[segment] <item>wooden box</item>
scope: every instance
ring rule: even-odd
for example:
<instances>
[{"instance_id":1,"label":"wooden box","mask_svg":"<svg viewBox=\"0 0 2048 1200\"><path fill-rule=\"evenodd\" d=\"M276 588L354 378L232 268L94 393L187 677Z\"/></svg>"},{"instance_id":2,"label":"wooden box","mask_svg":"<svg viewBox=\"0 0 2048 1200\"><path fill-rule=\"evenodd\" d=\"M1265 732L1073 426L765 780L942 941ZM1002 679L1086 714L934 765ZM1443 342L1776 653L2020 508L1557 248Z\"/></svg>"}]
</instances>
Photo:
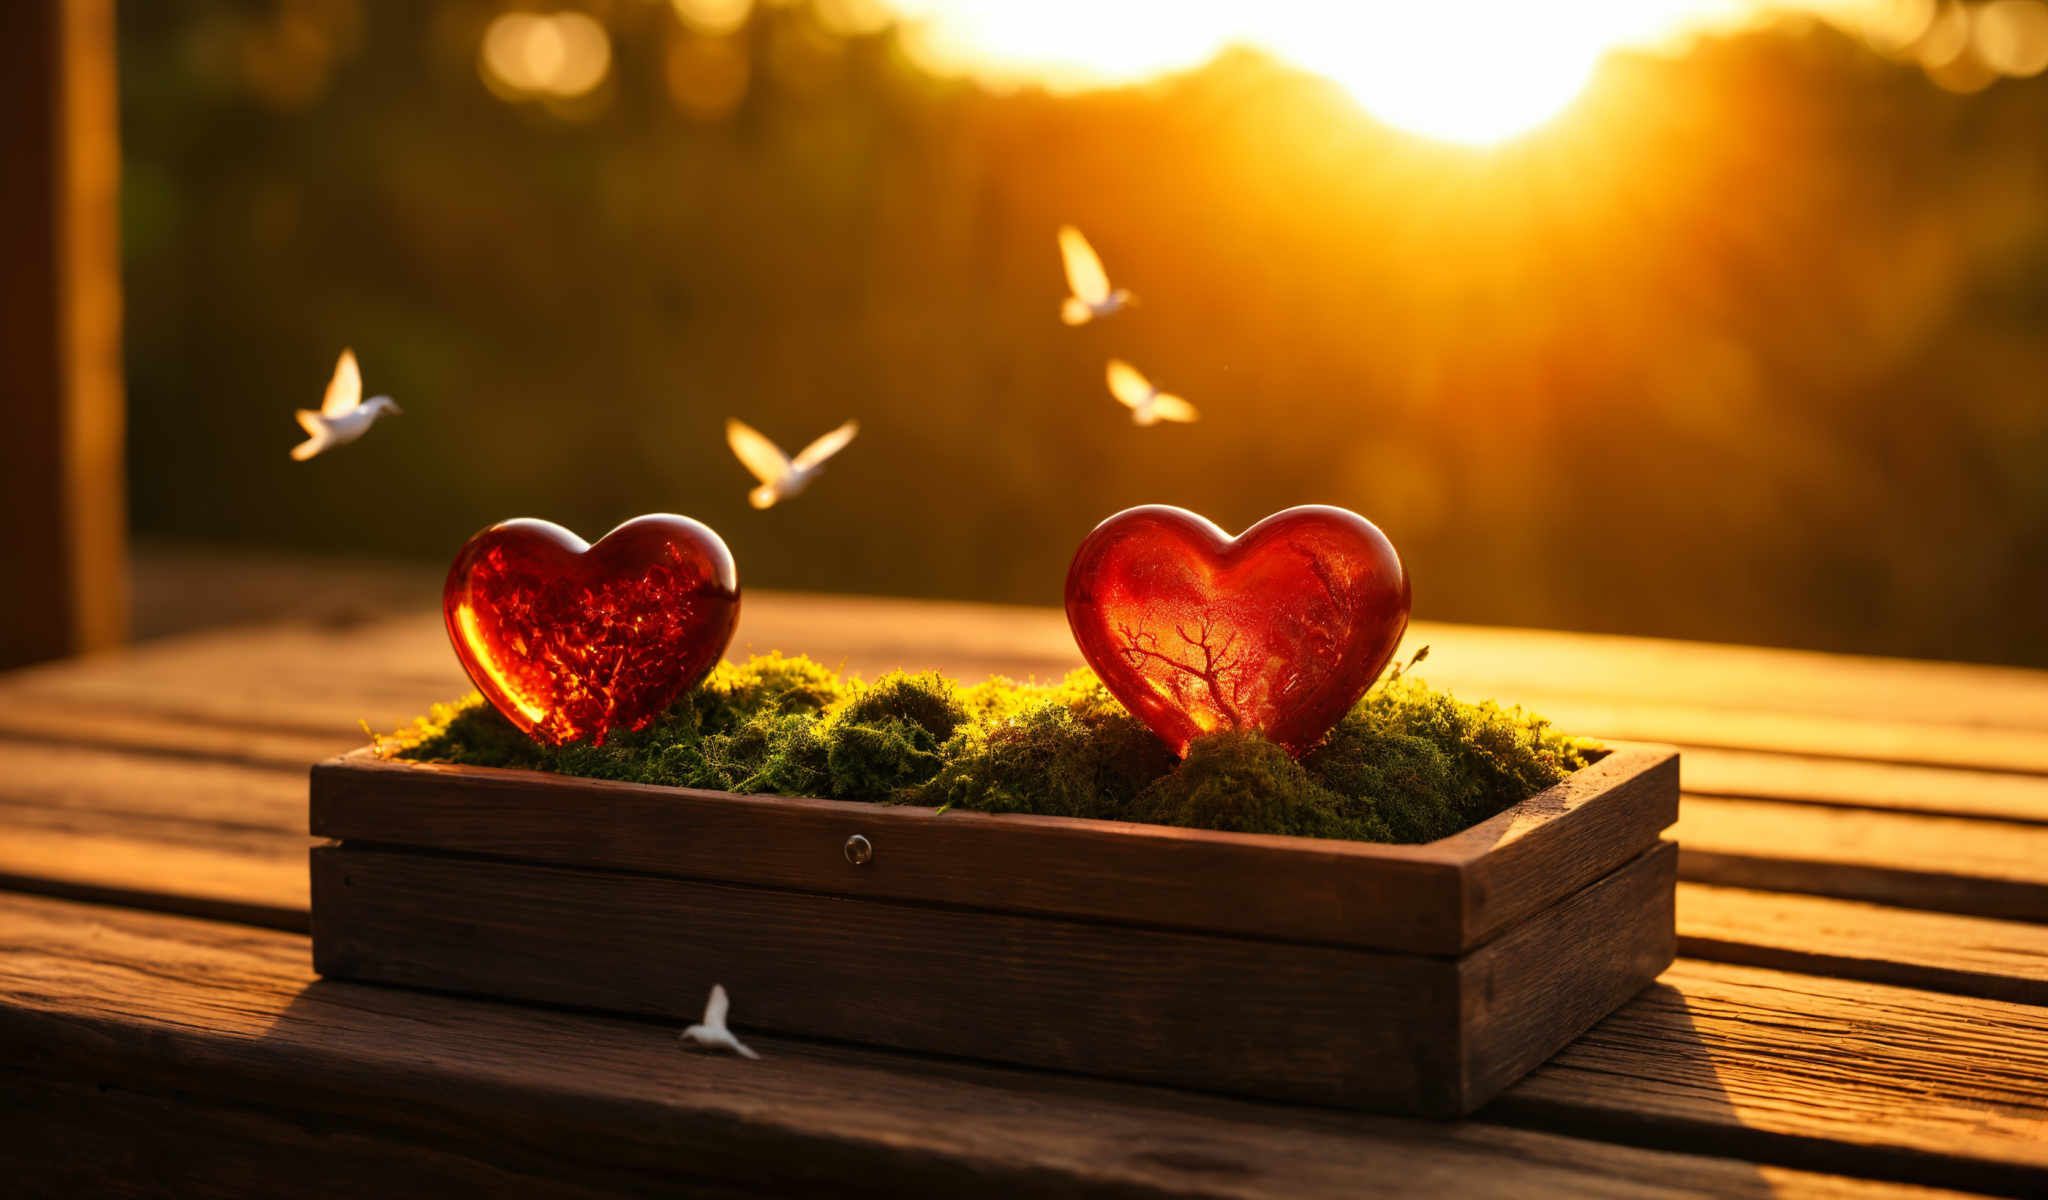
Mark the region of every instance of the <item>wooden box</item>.
<instances>
[{"instance_id":1,"label":"wooden box","mask_svg":"<svg viewBox=\"0 0 2048 1200\"><path fill-rule=\"evenodd\" d=\"M1659 750L1618 750L1510 811L1434 844L1397 846L627 785L530 772L383 761L364 750L312 768L311 832L338 842L311 851L314 967L327 977L417 986L695 1021L714 982L732 993L734 1027L1271 1098L1440 1116L1469 1113L1650 983L1674 959L1675 846L1659 837L1677 818L1677 754Z\"/></svg>"}]
</instances>

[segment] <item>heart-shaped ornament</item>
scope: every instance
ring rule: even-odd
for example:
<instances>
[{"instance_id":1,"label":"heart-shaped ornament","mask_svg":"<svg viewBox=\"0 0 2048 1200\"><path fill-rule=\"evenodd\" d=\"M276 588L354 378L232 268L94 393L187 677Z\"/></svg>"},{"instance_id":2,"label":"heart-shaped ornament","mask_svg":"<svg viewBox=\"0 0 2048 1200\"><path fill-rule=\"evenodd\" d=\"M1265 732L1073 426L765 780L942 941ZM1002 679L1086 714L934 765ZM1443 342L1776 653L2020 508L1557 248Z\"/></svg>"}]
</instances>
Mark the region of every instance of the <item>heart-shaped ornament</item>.
<instances>
[{"instance_id":1,"label":"heart-shaped ornament","mask_svg":"<svg viewBox=\"0 0 2048 1200\"><path fill-rule=\"evenodd\" d=\"M670 514L652 514L626 521L591 546L559 525L526 517L496 524L473 536L458 555L443 586L444 617L456 654L475 685L511 722L535 738L557 745L587 739L600 746L612 730L642 728L707 675L728 646L737 624L740 596L733 557L717 533L698 521Z\"/></svg>"},{"instance_id":2,"label":"heart-shaped ornament","mask_svg":"<svg viewBox=\"0 0 2048 1200\"><path fill-rule=\"evenodd\" d=\"M1110 692L1180 755L1200 735L1226 729L1254 729L1297 756L1314 745L1366 691L1389 663L1407 626L1410 585L1392 544L1378 528L1355 513L1329 506L1299 506L1270 516L1233 540L1210 521L1180 508L1154 505L1129 509L1104 521L1084 541L1070 566L1064 595L1068 619L1082 655Z\"/></svg>"}]
</instances>

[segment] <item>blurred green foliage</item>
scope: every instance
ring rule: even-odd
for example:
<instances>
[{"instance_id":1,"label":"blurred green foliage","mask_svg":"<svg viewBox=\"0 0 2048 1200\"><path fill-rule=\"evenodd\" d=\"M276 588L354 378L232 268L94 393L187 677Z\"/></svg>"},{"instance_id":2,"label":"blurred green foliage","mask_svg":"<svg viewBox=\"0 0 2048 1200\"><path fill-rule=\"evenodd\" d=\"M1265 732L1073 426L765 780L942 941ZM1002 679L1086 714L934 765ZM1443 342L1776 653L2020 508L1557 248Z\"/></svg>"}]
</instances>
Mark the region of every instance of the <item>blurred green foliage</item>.
<instances>
[{"instance_id":1,"label":"blurred green foliage","mask_svg":"<svg viewBox=\"0 0 2048 1200\"><path fill-rule=\"evenodd\" d=\"M721 530L750 585L1058 603L1066 559L1093 523L1136 502L1175 502L1237 529L1292 503L1340 503L1381 523L1411 566L1419 616L2048 665L2048 76L1954 96L1821 24L1705 40L1683 56L1616 55L1556 127L1489 153L1439 148L1376 126L1330 84L1245 52L1150 86L1069 97L990 93L920 75L889 33L834 39L803 5L764 7L725 49L748 65L736 108L707 120L676 100L705 48L662 3L589 4L611 31L612 66L597 92L573 104L508 103L483 85L477 47L499 5L478 0L168 0L121 6L126 316L134 526L140 535L377 552L440 563L485 523L535 514L594 536L641 511L683 511ZM759 514L720 435L731 414L793 448L850 415L864 432L802 498ZM343 344L359 351L368 387L405 407L358 444L302 466L284 456ZM1079 224L1141 306L1081 331L1060 327L1055 227ZM1101 383L1108 356L1122 355L1204 412L1187 428L1134 429Z\"/></svg>"}]
</instances>

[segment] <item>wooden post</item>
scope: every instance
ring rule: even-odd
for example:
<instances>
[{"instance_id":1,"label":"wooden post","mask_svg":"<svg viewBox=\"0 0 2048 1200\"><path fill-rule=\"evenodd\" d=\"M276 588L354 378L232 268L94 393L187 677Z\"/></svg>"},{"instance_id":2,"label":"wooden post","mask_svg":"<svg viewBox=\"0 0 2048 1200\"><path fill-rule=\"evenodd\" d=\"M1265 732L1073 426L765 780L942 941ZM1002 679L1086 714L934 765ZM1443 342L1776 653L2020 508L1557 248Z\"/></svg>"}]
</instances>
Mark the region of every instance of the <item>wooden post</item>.
<instances>
[{"instance_id":1,"label":"wooden post","mask_svg":"<svg viewBox=\"0 0 2048 1200\"><path fill-rule=\"evenodd\" d=\"M8 0L0 10L0 226L0 426L0 667L108 647L125 636L128 607L118 251L118 151L113 0Z\"/></svg>"}]
</instances>

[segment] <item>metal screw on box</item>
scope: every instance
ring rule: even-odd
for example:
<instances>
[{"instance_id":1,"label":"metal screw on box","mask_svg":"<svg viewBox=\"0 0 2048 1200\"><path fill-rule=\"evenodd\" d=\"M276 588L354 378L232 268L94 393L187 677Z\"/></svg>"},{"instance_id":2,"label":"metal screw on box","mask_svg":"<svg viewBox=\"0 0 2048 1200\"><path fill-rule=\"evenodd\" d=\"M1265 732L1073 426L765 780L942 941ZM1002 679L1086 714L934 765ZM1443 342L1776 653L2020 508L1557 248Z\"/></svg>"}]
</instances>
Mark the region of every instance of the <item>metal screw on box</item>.
<instances>
[{"instance_id":1,"label":"metal screw on box","mask_svg":"<svg viewBox=\"0 0 2048 1200\"><path fill-rule=\"evenodd\" d=\"M872 843L863 835L854 834L847 839L843 847L844 856L849 863L860 867L870 861L873 853Z\"/></svg>"}]
</instances>

